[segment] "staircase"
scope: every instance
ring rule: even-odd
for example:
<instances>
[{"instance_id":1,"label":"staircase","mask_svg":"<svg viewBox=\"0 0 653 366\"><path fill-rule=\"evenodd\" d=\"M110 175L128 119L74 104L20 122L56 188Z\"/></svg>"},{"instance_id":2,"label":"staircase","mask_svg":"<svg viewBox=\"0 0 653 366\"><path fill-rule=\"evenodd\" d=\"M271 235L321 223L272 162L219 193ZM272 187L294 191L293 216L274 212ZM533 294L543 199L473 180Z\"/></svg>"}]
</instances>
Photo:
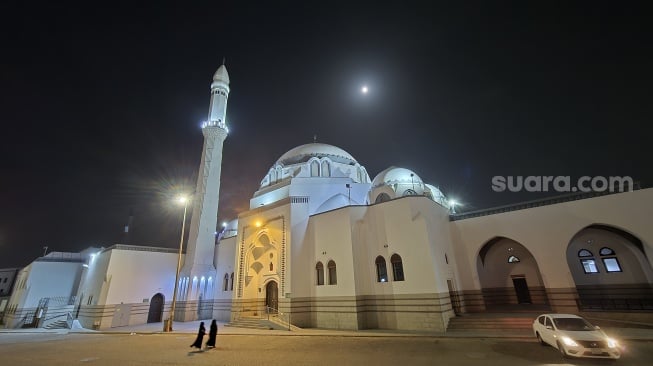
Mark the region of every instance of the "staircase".
<instances>
[{"instance_id":1,"label":"staircase","mask_svg":"<svg viewBox=\"0 0 653 366\"><path fill-rule=\"evenodd\" d=\"M531 333L533 320L540 314L532 313L512 313L508 314L492 313L480 313L476 314L468 314L451 318L446 332L508 332L518 334Z\"/></svg>"},{"instance_id":2,"label":"staircase","mask_svg":"<svg viewBox=\"0 0 653 366\"><path fill-rule=\"evenodd\" d=\"M250 329L258 329L265 330L274 329L267 324L268 322L267 320L253 317L243 317L236 320L231 321L230 323L226 324L226 326L233 327L245 328Z\"/></svg>"},{"instance_id":3,"label":"staircase","mask_svg":"<svg viewBox=\"0 0 653 366\"><path fill-rule=\"evenodd\" d=\"M274 317L272 315L269 320L267 318L249 317L242 317L227 324L225 326L231 327L235 327L251 329L268 330L288 330L288 324L278 320ZM293 330L296 330L300 328L292 326Z\"/></svg>"},{"instance_id":4,"label":"staircase","mask_svg":"<svg viewBox=\"0 0 653 366\"><path fill-rule=\"evenodd\" d=\"M66 320L65 319L63 320L59 320L51 323L45 326L44 329L68 329L68 324Z\"/></svg>"}]
</instances>

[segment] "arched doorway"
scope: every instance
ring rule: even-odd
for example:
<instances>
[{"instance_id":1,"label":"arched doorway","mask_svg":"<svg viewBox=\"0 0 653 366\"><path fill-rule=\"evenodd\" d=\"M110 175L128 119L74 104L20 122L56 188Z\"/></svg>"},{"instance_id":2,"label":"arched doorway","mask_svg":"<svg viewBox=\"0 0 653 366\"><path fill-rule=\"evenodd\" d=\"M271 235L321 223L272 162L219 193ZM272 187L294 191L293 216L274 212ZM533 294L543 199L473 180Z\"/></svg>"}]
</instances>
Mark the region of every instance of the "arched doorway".
<instances>
[{"instance_id":1,"label":"arched doorway","mask_svg":"<svg viewBox=\"0 0 653 366\"><path fill-rule=\"evenodd\" d=\"M525 246L511 239L503 237L495 237L486 243L479 252L477 263L478 276L486 309L503 309L507 310L516 307L527 305L532 308L534 304L543 307L548 307L548 300L538 265L534 257Z\"/></svg>"},{"instance_id":2,"label":"arched doorway","mask_svg":"<svg viewBox=\"0 0 653 366\"><path fill-rule=\"evenodd\" d=\"M270 308L272 312L276 312L278 309L278 287L277 282L273 281L270 281L266 286L266 306Z\"/></svg>"},{"instance_id":3,"label":"arched doorway","mask_svg":"<svg viewBox=\"0 0 653 366\"><path fill-rule=\"evenodd\" d=\"M147 323L153 323L162 321L163 310L164 304L164 297L161 293L157 293L152 298L151 297Z\"/></svg>"},{"instance_id":4,"label":"arched doorway","mask_svg":"<svg viewBox=\"0 0 653 366\"><path fill-rule=\"evenodd\" d=\"M566 256L569 268L575 284L578 296L577 304L580 310L625 311L653 310L653 270L647 258L642 242L636 237L620 229L605 225L591 225L579 231L571 240L567 248Z\"/></svg>"}]
</instances>

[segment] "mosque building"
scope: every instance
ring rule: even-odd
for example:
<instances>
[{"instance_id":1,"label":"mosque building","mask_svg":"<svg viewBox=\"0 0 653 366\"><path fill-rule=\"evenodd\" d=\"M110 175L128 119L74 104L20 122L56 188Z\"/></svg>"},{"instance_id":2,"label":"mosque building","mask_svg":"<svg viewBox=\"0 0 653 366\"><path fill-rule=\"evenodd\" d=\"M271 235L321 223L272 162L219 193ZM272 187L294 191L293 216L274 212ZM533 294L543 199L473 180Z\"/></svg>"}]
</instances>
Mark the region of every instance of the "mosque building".
<instances>
[{"instance_id":1,"label":"mosque building","mask_svg":"<svg viewBox=\"0 0 653 366\"><path fill-rule=\"evenodd\" d=\"M250 208L224 227L215 241L223 145L228 135L226 112L231 83L224 64L213 75L208 119L203 125L204 143L189 227L190 233L178 281L175 286L178 252L173 249L117 244L107 248L87 250L69 258L43 256L18 273L15 289L5 311L4 324L9 327L44 326L77 320L82 327L98 329L162 321L171 315L173 293L177 287L175 322L214 318L226 322L270 312L288 314L293 326L339 329L392 329L445 332L451 318L461 314L527 306L549 311L577 313L590 310L618 317L627 312L649 320L653 307L653 188L601 195L576 195L458 214L438 186L424 182L416 172L400 167L389 167L371 178L363 165L342 148L322 143L310 143L293 148L273 162L250 200ZM39 269L47 264L50 272Z\"/></svg>"}]
</instances>

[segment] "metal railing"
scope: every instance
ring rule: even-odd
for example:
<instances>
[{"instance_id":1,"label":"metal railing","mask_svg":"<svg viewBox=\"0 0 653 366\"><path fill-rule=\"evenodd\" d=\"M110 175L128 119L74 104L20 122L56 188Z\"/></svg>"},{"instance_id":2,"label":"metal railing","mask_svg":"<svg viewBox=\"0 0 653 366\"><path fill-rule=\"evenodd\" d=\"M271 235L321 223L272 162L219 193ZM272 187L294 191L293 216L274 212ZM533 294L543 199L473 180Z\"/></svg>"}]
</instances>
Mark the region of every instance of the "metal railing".
<instances>
[{"instance_id":1,"label":"metal railing","mask_svg":"<svg viewBox=\"0 0 653 366\"><path fill-rule=\"evenodd\" d=\"M270 319L271 314L274 321L274 318L278 319L283 325L287 326L288 331L291 331L291 325L290 312L289 312L285 314L277 309L267 306L265 307L267 318L267 320L271 320Z\"/></svg>"}]
</instances>

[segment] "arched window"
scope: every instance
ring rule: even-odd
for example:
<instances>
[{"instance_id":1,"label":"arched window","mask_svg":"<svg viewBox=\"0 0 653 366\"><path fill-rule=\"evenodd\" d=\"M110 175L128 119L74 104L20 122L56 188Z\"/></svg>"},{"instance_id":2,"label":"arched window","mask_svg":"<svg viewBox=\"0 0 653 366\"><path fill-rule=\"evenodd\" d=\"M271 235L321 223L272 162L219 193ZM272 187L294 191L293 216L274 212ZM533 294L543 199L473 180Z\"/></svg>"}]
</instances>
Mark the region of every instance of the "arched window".
<instances>
[{"instance_id":1,"label":"arched window","mask_svg":"<svg viewBox=\"0 0 653 366\"><path fill-rule=\"evenodd\" d=\"M229 276L227 272L224 276L223 283L223 291L227 291L228 290L229 282Z\"/></svg>"},{"instance_id":2,"label":"arched window","mask_svg":"<svg viewBox=\"0 0 653 366\"><path fill-rule=\"evenodd\" d=\"M324 267L322 263L320 262L319 261L316 265L316 273L317 285L319 286L324 285Z\"/></svg>"},{"instance_id":3,"label":"arched window","mask_svg":"<svg viewBox=\"0 0 653 366\"><path fill-rule=\"evenodd\" d=\"M383 202L388 201L390 200L390 196L386 193L382 193L378 195L375 200L375 203L379 203Z\"/></svg>"},{"instance_id":4,"label":"arched window","mask_svg":"<svg viewBox=\"0 0 653 366\"><path fill-rule=\"evenodd\" d=\"M406 189L408 190L404 191L403 196L413 196L418 194L414 191L415 190L410 189Z\"/></svg>"},{"instance_id":5,"label":"arched window","mask_svg":"<svg viewBox=\"0 0 653 366\"><path fill-rule=\"evenodd\" d=\"M393 271L393 277L394 281L404 281L404 277L403 266L401 257L397 254L393 254L391 257L391 263Z\"/></svg>"},{"instance_id":6,"label":"arched window","mask_svg":"<svg viewBox=\"0 0 653 366\"><path fill-rule=\"evenodd\" d=\"M270 174L270 184L275 183L277 180L277 172L274 170L272 170Z\"/></svg>"},{"instance_id":7,"label":"arched window","mask_svg":"<svg viewBox=\"0 0 653 366\"><path fill-rule=\"evenodd\" d=\"M233 291L234 281L234 273L232 272L230 276L231 281L230 282L230 291Z\"/></svg>"},{"instance_id":8,"label":"arched window","mask_svg":"<svg viewBox=\"0 0 653 366\"><path fill-rule=\"evenodd\" d=\"M599 273L597 265L592 253L586 249L582 249L578 251L578 256L583 267L584 273L588 274L595 273Z\"/></svg>"},{"instance_id":9,"label":"arched window","mask_svg":"<svg viewBox=\"0 0 653 366\"><path fill-rule=\"evenodd\" d=\"M516 263L520 262L520 259L517 257L513 255L510 255L508 259L508 263Z\"/></svg>"},{"instance_id":10,"label":"arched window","mask_svg":"<svg viewBox=\"0 0 653 366\"><path fill-rule=\"evenodd\" d=\"M602 257L601 259L608 273L615 272L622 272L618 259L617 259L615 251L608 247L604 247L600 249L599 253ZM603 257L605 256L612 256L610 257Z\"/></svg>"},{"instance_id":11,"label":"arched window","mask_svg":"<svg viewBox=\"0 0 653 366\"><path fill-rule=\"evenodd\" d=\"M330 166L328 162L327 161L323 161L321 165L321 176L326 177L330 177Z\"/></svg>"},{"instance_id":12,"label":"arched window","mask_svg":"<svg viewBox=\"0 0 653 366\"><path fill-rule=\"evenodd\" d=\"M337 280L336 265L334 261L330 260L328 263L328 275L329 285L335 285L337 284Z\"/></svg>"},{"instance_id":13,"label":"arched window","mask_svg":"<svg viewBox=\"0 0 653 366\"><path fill-rule=\"evenodd\" d=\"M377 274L377 282L386 282L388 281L386 264L384 257L380 256L378 256L375 261Z\"/></svg>"},{"instance_id":14,"label":"arched window","mask_svg":"<svg viewBox=\"0 0 653 366\"><path fill-rule=\"evenodd\" d=\"M316 161L312 161L310 167L310 175L311 177L315 177L319 176L319 163Z\"/></svg>"},{"instance_id":15,"label":"arched window","mask_svg":"<svg viewBox=\"0 0 653 366\"><path fill-rule=\"evenodd\" d=\"M281 167L277 167L276 170L276 179L277 181L281 181L283 178L283 173Z\"/></svg>"}]
</instances>

